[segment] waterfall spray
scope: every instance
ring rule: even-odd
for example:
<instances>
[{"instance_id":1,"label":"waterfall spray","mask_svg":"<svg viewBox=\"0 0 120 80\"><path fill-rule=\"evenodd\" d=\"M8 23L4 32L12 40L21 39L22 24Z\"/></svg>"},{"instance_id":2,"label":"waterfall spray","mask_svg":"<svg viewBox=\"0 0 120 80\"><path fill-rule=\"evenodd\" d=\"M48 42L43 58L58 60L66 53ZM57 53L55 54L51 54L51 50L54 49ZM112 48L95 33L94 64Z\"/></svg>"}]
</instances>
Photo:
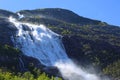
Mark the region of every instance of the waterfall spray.
<instances>
[{"instance_id":1,"label":"waterfall spray","mask_svg":"<svg viewBox=\"0 0 120 80\"><path fill-rule=\"evenodd\" d=\"M101 79L94 74L91 74L86 71L85 71L81 68L76 65L76 64L71 61L66 62L62 63L64 62L57 62L55 65L60 71L65 80L99 80Z\"/></svg>"}]
</instances>

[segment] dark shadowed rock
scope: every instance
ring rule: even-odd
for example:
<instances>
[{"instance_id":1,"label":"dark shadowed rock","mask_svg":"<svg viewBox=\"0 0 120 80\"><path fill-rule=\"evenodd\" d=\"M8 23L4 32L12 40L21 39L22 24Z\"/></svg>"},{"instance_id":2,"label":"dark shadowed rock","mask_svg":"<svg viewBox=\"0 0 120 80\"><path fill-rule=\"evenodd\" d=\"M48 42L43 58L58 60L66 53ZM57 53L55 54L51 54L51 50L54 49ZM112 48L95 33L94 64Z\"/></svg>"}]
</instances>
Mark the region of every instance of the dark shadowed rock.
<instances>
[{"instance_id":1,"label":"dark shadowed rock","mask_svg":"<svg viewBox=\"0 0 120 80\"><path fill-rule=\"evenodd\" d=\"M2 45L7 44L13 46L13 44L11 40L11 36L15 34L17 29L16 28L13 24L8 21L8 19L4 18L0 18L0 44L4 44Z\"/></svg>"}]
</instances>

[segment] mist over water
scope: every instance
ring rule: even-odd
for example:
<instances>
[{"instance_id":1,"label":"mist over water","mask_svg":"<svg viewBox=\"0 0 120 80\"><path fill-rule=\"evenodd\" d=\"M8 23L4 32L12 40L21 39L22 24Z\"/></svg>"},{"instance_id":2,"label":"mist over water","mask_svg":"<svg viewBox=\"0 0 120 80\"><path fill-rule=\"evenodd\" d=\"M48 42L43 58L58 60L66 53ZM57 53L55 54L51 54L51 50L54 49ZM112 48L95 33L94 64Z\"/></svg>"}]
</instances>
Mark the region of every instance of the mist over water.
<instances>
[{"instance_id":1,"label":"mist over water","mask_svg":"<svg viewBox=\"0 0 120 80\"><path fill-rule=\"evenodd\" d=\"M15 46L21 50L25 55L33 57L37 59L43 64L47 66L53 66L57 67L62 75L62 77L66 80L109 80L107 79L102 79L100 78L96 75L88 72L84 70L80 67L79 67L74 63L72 61L67 55L65 51L64 47L61 40L61 36L53 32L49 29L43 25L35 25L27 23L22 23L15 20L15 19L11 17L9 18L10 22L14 24L18 30L14 36L11 36L11 38ZM24 16L19 17L21 18ZM18 15L20 15L19 13Z\"/></svg>"},{"instance_id":2,"label":"mist over water","mask_svg":"<svg viewBox=\"0 0 120 80\"><path fill-rule=\"evenodd\" d=\"M62 63L64 62L57 62L55 65L60 71L63 77L64 78L66 79L64 80L102 80L94 74L91 74L85 71L81 68L79 67L71 61L69 61L67 62Z\"/></svg>"}]
</instances>

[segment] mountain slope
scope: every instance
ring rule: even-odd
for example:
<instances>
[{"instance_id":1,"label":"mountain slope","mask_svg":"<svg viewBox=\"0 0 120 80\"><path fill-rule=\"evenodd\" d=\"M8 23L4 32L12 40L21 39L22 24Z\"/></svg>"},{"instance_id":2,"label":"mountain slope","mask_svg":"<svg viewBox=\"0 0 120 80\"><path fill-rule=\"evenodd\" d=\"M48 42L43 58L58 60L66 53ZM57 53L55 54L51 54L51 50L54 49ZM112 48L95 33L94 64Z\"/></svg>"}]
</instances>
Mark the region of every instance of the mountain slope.
<instances>
[{"instance_id":1,"label":"mountain slope","mask_svg":"<svg viewBox=\"0 0 120 80\"><path fill-rule=\"evenodd\" d=\"M112 65L115 63L120 60L120 27L107 24L107 23L82 17L76 14L71 11L57 8L51 9L53 8L49 8L47 9L43 9L29 10L25 10L19 11L16 13L8 12L4 11L0 12L1 16L9 17L8 16L11 14L17 15L17 13L23 14L25 16L21 19L17 18L15 18L22 22L27 22L35 24L43 24L45 25L53 31L63 36L62 40L64 44L66 51L69 57L76 61L78 61L76 62L83 65L84 66L88 66L85 64L91 64L95 67L99 67L102 71L103 69L106 75L107 74L113 77L117 76L119 79L118 74L113 76L111 75L114 75L108 72L105 72L106 69L111 70L110 67L114 67L108 65ZM15 34L16 28L15 30L14 25L9 22L6 18L0 17L0 44L5 45L3 44L7 44L13 46L13 44L10 38L10 36ZM8 15L3 15L3 12L7 13ZM2 36L5 35L7 36Z\"/></svg>"},{"instance_id":2,"label":"mountain slope","mask_svg":"<svg viewBox=\"0 0 120 80\"><path fill-rule=\"evenodd\" d=\"M93 24L89 24L89 22L88 23L86 21L84 25L81 22L79 22L79 24L78 23L71 23L74 20L75 20L74 17L76 17L76 15L73 12L72 15L71 15L71 11L67 11L70 12L70 14L69 15L71 15L71 17L69 17L67 19L71 20L71 22L68 21L66 21L66 17L60 15L63 15L63 13L66 13L66 10L64 10L62 9L62 13L60 13L59 11L61 10L61 9L59 10L59 9L43 9L41 10L40 8L39 10L32 10L32 11L21 11L21 14L22 14L22 12L23 12L24 15L29 13L30 14L31 13L32 16L36 16L37 13L37 16L39 15L44 15L44 14L48 16L49 15L49 17L47 18L46 17L27 17L27 18L23 18L23 19L21 19L21 21L26 21L27 22L35 23L36 24L42 23L46 25L51 29L57 33L63 35L64 37L63 37L63 41L67 50L69 56L70 55L71 58L74 58L77 59L81 61L80 59L81 59L81 56L85 56L85 58L84 59L86 59L86 57L87 55L90 55L90 56L95 56L96 58L95 53L96 55L99 56L100 60L103 62L105 62L107 60L109 61L109 58L107 58L108 57L108 55L114 55L115 53L116 57L114 56L114 60L113 60L114 61L114 60L118 60L120 58L120 56L119 56L119 48L120 48L120 38L119 37L120 36L120 28L116 26L113 26L99 21L97 24L96 23L94 24L94 21ZM82 20L86 20L86 18L82 18L80 16L79 17L77 16L77 18L82 19ZM103 58L102 57L105 57L106 59L105 60L102 60ZM103 66L108 65L106 63L105 64L102 64ZM86 48L86 46L89 47L89 49L85 49ZM102 54L103 56L100 57L99 55ZM91 20L89 19L90 22L94 20ZM63 19L65 19L61 21L61 18ZM32 15L32 13L36 15ZM75 16L73 17L73 14L74 14ZM56 18L56 20L54 19L53 18ZM52 17L52 18L49 18L49 17ZM69 18L72 18L72 19L69 19ZM60 19L59 16L61 17ZM106 53L106 55L104 55ZM90 59L91 57L89 57ZM93 59L93 61L95 60ZM80 21L77 19L77 20Z\"/></svg>"},{"instance_id":3,"label":"mountain slope","mask_svg":"<svg viewBox=\"0 0 120 80\"><path fill-rule=\"evenodd\" d=\"M12 16L17 17L17 14L14 13L9 11L0 9L0 17L7 17Z\"/></svg>"},{"instance_id":4,"label":"mountain slope","mask_svg":"<svg viewBox=\"0 0 120 80\"><path fill-rule=\"evenodd\" d=\"M24 16L31 17L35 17L46 18L50 19L49 18L51 19L58 20L70 23L78 24L82 25L80 24L98 24L100 21L93 20L86 18L80 16L71 11L63 9L57 8L47 8L45 9L28 10L24 10L17 12L23 14Z\"/></svg>"}]
</instances>

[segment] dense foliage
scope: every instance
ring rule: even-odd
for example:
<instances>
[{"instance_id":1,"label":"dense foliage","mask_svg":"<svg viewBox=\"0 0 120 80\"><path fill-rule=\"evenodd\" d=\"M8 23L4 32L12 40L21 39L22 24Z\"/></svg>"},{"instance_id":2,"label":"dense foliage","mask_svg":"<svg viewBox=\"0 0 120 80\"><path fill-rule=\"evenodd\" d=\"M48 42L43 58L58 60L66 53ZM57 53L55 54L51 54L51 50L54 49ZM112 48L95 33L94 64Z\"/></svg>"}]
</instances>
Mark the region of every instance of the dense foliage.
<instances>
[{"instance_id":1,"label":"dense foliage","mask_svg":"<svg viewBox=\"0 0 120 80\"><path fill-rule=\"evenodd\" d=\"M115 78L116 78L120 79L120 60L117 61L109 65L104 69L103 70L103 71L105 74L113 76Z\"/></svg>"},{"instance_id":2,"label":"dense foliage","mask_svg":"<svg viewBox=\"0 0 120 80\"><path fill-rule=\"evenodd\" d=\"M7 72L9 71L6 72L1 69L0 70L0 80L63 80L61 78L55 77L47 77L49 76L45 73L42 73L38 71L37 74L38 72L37 76L34 76L31 72L19 73L15 74L12 72Z\"/></svg>"},{"instance_id":3,"label":"dense foliage","mask_svg":"<svg viewBox=\"0 0 120 80\"><path fill-rule=\"evenodd\" d=\"M19 63L19 56L22 54L19 50L8 45L0 45L0 67L1 67L7 70L11 70L15 72L16 70L17 72L17 66Z\"/></svg>"}]
</instances>

